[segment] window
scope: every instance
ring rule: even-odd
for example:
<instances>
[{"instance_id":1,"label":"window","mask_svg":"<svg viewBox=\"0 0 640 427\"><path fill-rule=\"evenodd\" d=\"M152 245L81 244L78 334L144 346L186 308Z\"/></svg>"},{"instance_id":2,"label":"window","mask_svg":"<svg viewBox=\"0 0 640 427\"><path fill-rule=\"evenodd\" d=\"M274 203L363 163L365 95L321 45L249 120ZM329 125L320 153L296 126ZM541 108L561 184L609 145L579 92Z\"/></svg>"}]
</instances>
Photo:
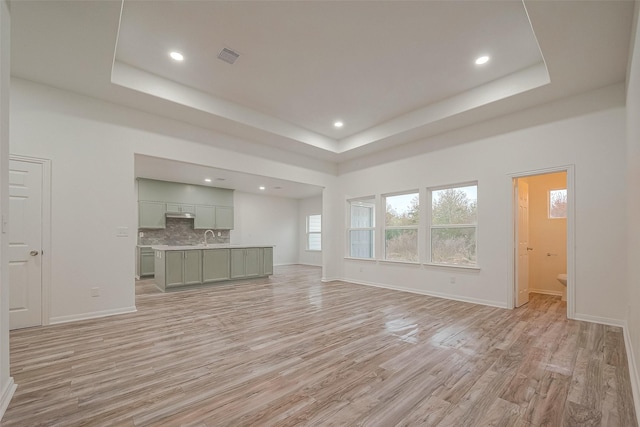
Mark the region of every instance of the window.
<instances>
[{"instance_id":1,"label":"window","mask_svg":"<svg viewBox=\"0 0 640 427\"><path fill-rule=\"evenodd\" d=\"M477 265L476 256L477 234L477 184L430 189L431 211L430 237L431 241L431 263L450 265L473 266Z\"/></svg>"},{"instance_id":2,"label":"window","mask_svg":"<svg viewBox=\"0 0 640 427\"><path fill-rule=\"evenodd\" d=\"M349 201L350 217L350 227L348 231L349 253L349 257L370 259L374 258L374 242L375 220L375 198L362 199Z\"/></svg>"},{"instance_id":3,"label":"window","mask_svg":"<svg viewBox=\"0 0 640 427\"><path fill-rule=\"evenodd\" d=\"M321 251L321 215L311 215L307 216L307 250L314 251Z\"/></svg>"},{"instance_id":4,"label":"window","mask_svg":"<svg viewBox=\"0 0 640 427\"><path fill-rule=\"evenodd\" d=\"M550 219L565 218L567 217L567 189L558 189L556 190L550 190L549 193L549 215L548 215Z\"/></svg>"},{"instance_id":5,"label":"window","mask_svg":"<svg viewBox=\"0 0 640 427\"><path fill-rule=\"evenodd\" d=\"M418 234L419 212L419 194L416 192L406 194L390 195L385 197L386 210L385 221L385 260L418 262Z\"/></svg>"}]
</instances>

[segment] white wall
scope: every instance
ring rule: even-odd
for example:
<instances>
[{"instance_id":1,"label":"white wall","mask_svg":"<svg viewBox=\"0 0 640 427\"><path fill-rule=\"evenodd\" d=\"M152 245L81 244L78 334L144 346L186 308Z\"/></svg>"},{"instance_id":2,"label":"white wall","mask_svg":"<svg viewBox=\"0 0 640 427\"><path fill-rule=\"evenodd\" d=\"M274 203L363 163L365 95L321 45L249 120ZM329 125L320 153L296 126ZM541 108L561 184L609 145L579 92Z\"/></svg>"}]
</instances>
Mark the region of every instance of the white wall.
<instances>
[{"instance_id":1,"label":"white wall","mask_svg":"<svg viewBox=\"0 0 640 427\"><path fill-rule=\"evenodd\" d=\"M255 244L274 245L274 265L282 265L295 264L297 260L298 228L298 208L296 199L266 196L234 191L234 228L230 236L232 244Z\"/></svg>"},{"instance_id":2,"label":"white wall","mask_svg":"<svg viewBox=\"0 0 640 427\"><path fill-rule=\"evenodd\" d=\"M640 403L638 386L640 382L638 371L640 364L640 223L640 97L640 30L638 30L638 21L640 17L640 3L636 2L635 17L635 36L632 40L631 63L628 75L627 97L626 101L627 159L628 173L627 177L628 189L627 195L628 207L628 244L627 248L628 270L628 293L625 305L621 305L621 312L626 311L628 325L627 329L631 353L630 368L636 402L636 411L640 410Z\"/></svg>"},{"instance_id":3,"label":"white wall","mask_svg":"<svg viewBox=\"0 0 640 427\"><path fill-rule=\"evenodd\" d=\"M306 236L306 218L310 215L322 214L322 196L320 196L301 199L298 202L298 224L299 229L298 250L298 264L317 266L322 266L322 251L310 251L306 249L307 245ZM329 239L323 232L323 243Z\"/></svg>"},{"instance_id":4,"label":"white wall","mask_svg":"<svg viewBox=\"0 0 640 427\"><path fill-rule=\"evenodd\" d=\"M496 136L341 175L335 191L340 193L333 200L343 200L334 213L324 209L343 230L346 225L346 199L356 197L478 180L478 256L480 271L355 260L341 260L342 270L335 268L344 279L502 306L507 306L509 264L511 215L510 174L564 165L575 165L576 193L576 316L621 324L624 314L619 310L626 303L624 289L626 261L619 253L626 244L625 203L626 191L625 172L624 91L619 85L562 102L562 109L578 108L586 102L605 105L604 110L502 134L496 129ZM346 246L344 233L332 233L331 250L344 255ZM545 110L556 107L547 105L521 114L546 114ZM618 106L608 108L613 99ZM510 122L508 116L497 123ZM455 278L456 284L450 284L451 277Z\"/></svg>"},{"instance_id":5,"label":"white wall","mask_svg":"<svg viewBox=\"0 0 640 427\"><path fill-rule=\"evenodd\" d=\"M0 214L4 219L8 212L8 188L9 140L10 136L9 127L9 104L10 66L9 62L10 56L10 16L7 2L3 0L0 3ZM10 377L9 360L9 311L8 258L8 244L4 234L0 234L0 420L3 415L15 390L14 380Z\"/></svg>"},{"instance_id":6,"label":"white wall","mask_svg":"<svg viewBox=\"0 0 640 427\"><path fill-rule=\"evenodd\" d=\"M226 136L175 121L15 78L11 82L11 153L52 160L52 258L51 297L50 310L53 323L126 311L134 308L134 251L137 219L134 172L134 153L149 155L322 186L332 185L333 176L305 168L217 148L216 144L230 145L235 141ZM293 223L286 242L297 242L297 205L295 201L274 203L266 200L267 205L274 206L265 222L275 218L275 211L286 205L287 221ZM263 243L276 243L277 263L297 262L297 247L290 252L280 252L284 245L267 235ZM130 229L129 238L116 237L116 229L121 225ZM89 292L93 286L101 287L101 297L92 299ZM238 240L262 237L254 228ZM238 229L245 223L250 227L251 220L241 217L236 219ZM245 198L239 196L239 212Z\"/></svg>"}]
</instances>

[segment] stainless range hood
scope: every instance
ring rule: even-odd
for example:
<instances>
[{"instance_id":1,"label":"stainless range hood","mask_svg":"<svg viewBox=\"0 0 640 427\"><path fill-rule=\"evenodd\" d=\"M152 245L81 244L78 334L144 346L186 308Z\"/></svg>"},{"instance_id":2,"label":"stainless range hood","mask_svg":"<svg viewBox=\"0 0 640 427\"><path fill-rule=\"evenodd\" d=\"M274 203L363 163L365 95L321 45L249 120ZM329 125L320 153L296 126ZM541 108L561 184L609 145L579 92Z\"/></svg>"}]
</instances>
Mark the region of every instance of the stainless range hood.
<instances>
[{"instance_id":1,"label":"stainless range hood","mask_svg":"<svg viewBox=\"0 0 640 427\"><path fill-rule=\"evenodd\" d=\"M169 212L167 212L166 215L167 218L184 218L188 219L195 218L195 214L191 213L170 212Z\"/></svg>"}]
</instances>

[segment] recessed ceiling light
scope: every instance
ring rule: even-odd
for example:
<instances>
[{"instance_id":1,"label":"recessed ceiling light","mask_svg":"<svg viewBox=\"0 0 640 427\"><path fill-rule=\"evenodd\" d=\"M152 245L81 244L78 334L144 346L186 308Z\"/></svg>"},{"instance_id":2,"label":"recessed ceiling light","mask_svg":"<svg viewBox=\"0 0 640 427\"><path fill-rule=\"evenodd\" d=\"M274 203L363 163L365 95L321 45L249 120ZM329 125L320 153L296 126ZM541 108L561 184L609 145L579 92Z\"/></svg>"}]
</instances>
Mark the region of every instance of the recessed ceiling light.
<instances>
[{"instance_id":1,"label":"recessed ceiling light","mask_svg":"<svg viewBox=\"0 0 640 427\"><path fill-rule=\"evenodd\" d=\"M170 57L176 61L182 61L184 60L184 56L180 53L175 51L173 51L169 53Z\"/></svg>"},{"instance_id":2,"label":"recessed ceiling light","mask_svg":"<svg viewBox=\"0 0 640 427\"><path fill-rule=\"evenodd\" d=\"M259 189L261 190L265 190L265 187L264 186L260 186Z\"/></svg>"},{"instance_id":3,"label":"recessed ceiling light","mask_svg":"<svg viewBox=\"0 0 640 427\"><path fill-rule=\"evenodd\" d=\"M343 127L343 122L341 121L337 121L335 122L334 123L334 127L339 128Z\"/></svg>"},{"instance_id":4,"label":"recessed ceiling light","mask_svg":"<svg viewBox=\"0 0 640 427\"><path fill-rule=\"evenodd\" d=\"M213 181L209 178L204 179L205 182L211 182Z\"/></svg>"},{"instance_id":5,"label":"recessed ceiling light","mask_svg":"<svg viewBox=\"0 0 640 427\"><path fill-rule=\"evenodd\" d=\"M489 60L490 59L489 56L480 56L482 57L478 57L475 61L475 64L480 65L487 63Z\"/></svg>"}]
</instances>

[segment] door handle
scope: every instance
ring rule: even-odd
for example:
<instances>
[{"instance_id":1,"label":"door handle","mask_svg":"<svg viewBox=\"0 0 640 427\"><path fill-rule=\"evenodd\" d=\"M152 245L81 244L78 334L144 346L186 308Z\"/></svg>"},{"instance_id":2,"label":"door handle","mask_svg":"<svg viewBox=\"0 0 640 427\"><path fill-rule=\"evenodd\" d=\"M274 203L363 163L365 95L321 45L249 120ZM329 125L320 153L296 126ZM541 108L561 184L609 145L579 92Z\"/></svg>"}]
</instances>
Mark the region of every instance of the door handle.
<instances>
[{"instance_id":1,"label":"door handle","mask_svg":"<svg viewBox=\"0 0 640 427\"><path fill-rule=\"evenodd\" d=\"M527 251L531 251L534 249L530 247L527 247L526 249Z\"/></svg>"},{"instance_id":2,"label":"door handle","mask_svg":"<svg viewBox=\"0 0 640 427\"><path fill-rule=\"evenodd\" d=\"M32 250L31 252L30 250L30 255L33 256L37 256L39 253L40 252L36 250Z\"/></svg>"}]
</instances>

